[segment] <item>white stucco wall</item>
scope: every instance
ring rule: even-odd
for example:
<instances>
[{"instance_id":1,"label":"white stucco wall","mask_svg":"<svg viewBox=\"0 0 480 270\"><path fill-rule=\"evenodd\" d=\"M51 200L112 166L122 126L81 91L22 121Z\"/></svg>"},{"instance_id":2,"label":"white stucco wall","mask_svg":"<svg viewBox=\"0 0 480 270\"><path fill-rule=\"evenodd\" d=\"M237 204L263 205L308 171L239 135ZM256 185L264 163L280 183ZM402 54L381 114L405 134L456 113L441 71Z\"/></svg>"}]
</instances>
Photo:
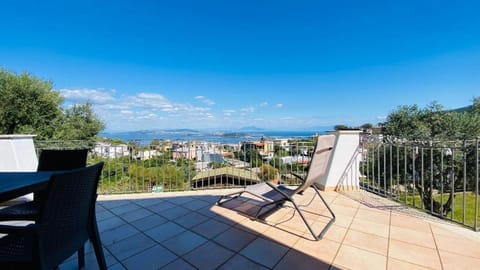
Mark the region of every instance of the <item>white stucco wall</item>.
<instances>
[{"instance_id":1,"label":"white stucco wall","mask_svg":"<svg viewBox=\"0 0 480 270\"><path fill-rule=\"evenodd\" d=\"M0 171L36 171L38 162L33 141L34 135L0 135Z\"/></svg>"},{"instance_id":2,"label":"white stucco wall","mask_svg":"<svg viewBox=\"0 0 480 270\"><path fill-rule=\"evenodd\" d=\"M359 169L361 157L359 153L359 147L360 131L334 131L330 133L336 136L329 164L328 163L326 173L316 183L324 190L358 190L359 186L360 168Z\"/></svg>"}]
</instances>

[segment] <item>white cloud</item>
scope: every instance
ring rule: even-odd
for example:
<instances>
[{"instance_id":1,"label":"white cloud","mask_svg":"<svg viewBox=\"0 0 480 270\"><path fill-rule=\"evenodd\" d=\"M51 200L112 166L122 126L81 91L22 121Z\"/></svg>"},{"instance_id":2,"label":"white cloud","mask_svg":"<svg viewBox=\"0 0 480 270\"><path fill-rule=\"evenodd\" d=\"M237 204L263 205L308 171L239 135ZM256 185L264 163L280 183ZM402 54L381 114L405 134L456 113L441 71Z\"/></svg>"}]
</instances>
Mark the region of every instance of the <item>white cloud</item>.
<instances>
[{"instance_id":1,"label":"white cloud","mask_svg":"<svg viewBox=\"0 0 480 270\"><path fill-rule=\"evenodd\" d=\"M231 116L237 111L233 110L223 110L224 117L225 116Z\"/></svg>"},{"instance_id":2,"label":"white cloud","mask_svg":"<svg viewBox=\"0 0 480 270\"><path fill-rule=\"evenodd\" d=\"M215 102L212 100L203 96L198 96L194 97L194 98L209 106L211 106L215 105Z\"/></svg>"},{"instance_id":3,"label":"white cloud","mask_svg":"<svg viewBox=\"0 0 480 270\"><path fill-rule=\"evenodd\" d=\"M279 103L274 106L276 108L282 108L283 106L283 104Z\"/></svg>"},{"instance_id":4,"label":"white cloud","mask_svg":"<svg viewBox=\"0 0 480 270\"><path fill-rule=\"evenodd\" d=\"M98 104L95 106L99 109L104 110L127 110L131 107L130 106L122 104Z\"/></svg>"},{"instance_id":5,"label":"white cloud","mask_svg":"<svg viewBox=\"0 0 480 270\"><path fill-rule=\"evenodd\" d=\"M242 112L247 113L251 113L255 112L255 108L251 106L250 107L246 107L239 110Z\"/></svg>"},{"instance_id":6,"label":"white cloud","mask_svg":"<svg viewBox=\"0 0 480 270\"><path fill-rule=\"evenodd\" d=\"M127 97L127 101L126 102L129 106L136 107L151 108L160 109L164 111L170 111L174 110L174 107L172 103L167 99L163 96L159 94L149 93L140 93L135 96Z\"/></svg>"},{"instance_id":7,"label":"white cloud","mask_svg":"<svg viewBox=\"0 0 480 270\"><path fill-rule=\"evenodd\" d=\"M269 103L267 102L262 102L260 105L260 107L263 107L268 106Z\"/></svg>"},{"instance_id":8,"label":"white cloud","mask_svg":"<svg viewBox=\"0 0 480 270\"><path fill-rule=\"evenodd\" d=\"M116 90L108 90L101 88L95 89L91 89L84 88L80 89L61 89L57 90L67 101L78 102L84 102L88 101L95 104L104 104L115 100L114 95Z\"/></svg>"}]
</instances>

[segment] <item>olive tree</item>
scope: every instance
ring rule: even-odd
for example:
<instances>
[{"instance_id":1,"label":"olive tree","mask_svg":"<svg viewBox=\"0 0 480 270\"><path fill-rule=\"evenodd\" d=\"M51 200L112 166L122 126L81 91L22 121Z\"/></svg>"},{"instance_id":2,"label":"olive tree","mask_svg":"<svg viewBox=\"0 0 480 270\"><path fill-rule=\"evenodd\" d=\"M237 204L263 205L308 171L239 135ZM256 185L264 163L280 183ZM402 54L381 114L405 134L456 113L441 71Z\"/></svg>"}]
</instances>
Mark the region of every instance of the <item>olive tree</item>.
<instances>
[{"instance_id":1,"label":"olive tree","mask_svg":"<svg viewBox=\"0 0 480 270\"><path fill-rule=\"evenodd\" d=\"M41 79L27 73L16 74L0 68L0 134L12 134L25 133L37 135L37 139L44 140L54 139L59 140L87 140L92 138L105 128L103 122L94 114L92 105L88 103L82 104L76 104L68 108L62 108L63 99L59 92L54 90L52 82Z\"/></svg>"}]
</instances>

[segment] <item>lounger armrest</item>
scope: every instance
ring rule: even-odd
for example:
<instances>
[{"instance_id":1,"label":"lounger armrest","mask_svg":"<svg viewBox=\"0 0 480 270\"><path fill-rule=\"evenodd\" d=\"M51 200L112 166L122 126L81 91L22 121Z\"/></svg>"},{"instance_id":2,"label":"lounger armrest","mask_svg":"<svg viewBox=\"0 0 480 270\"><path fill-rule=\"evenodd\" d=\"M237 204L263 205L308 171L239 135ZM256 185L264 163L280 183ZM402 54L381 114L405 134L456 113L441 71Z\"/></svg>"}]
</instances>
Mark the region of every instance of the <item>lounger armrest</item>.
<instances>
[{"instance_id":1,"label":"lounger armrest","mask_svg":"<svg viewBox=\"0 0 480 270\"><path fill-rule=\"evenodd\" d=\"M321 154L321 153L329 151L333 149L333 147L328 147L326 148L319 149L314 153L317 154Z\"/></svg>"}]
</instances>

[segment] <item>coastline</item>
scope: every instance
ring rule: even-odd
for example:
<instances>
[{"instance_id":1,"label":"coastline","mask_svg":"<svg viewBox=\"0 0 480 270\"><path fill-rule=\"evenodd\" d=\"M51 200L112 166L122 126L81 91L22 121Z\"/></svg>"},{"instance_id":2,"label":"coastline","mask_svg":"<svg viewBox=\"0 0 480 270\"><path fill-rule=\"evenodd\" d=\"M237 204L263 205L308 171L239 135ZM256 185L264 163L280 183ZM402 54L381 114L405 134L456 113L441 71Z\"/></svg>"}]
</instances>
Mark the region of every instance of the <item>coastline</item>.
<instances>
[{"instance_id":1,"label":"coastline","mask_svg":"<svg viewBox=\"0 0 480 270\"><path fill-rule=\"evenodd\" d=\"M260 131L220 132L207 132L185 131L142 131L120 132L116 132L100 133L99 136L110 139L119 139L126 142L131 141L137 142L143 145L148 145L153 139L176 141L199 141L214 142L224 144L237 144L244 141L254 141L262 139L260 138L276 139L299 138L306 138L316 135L325 134L332 129L325 128L313 131Z\"/></svg>"}]
</instances>

